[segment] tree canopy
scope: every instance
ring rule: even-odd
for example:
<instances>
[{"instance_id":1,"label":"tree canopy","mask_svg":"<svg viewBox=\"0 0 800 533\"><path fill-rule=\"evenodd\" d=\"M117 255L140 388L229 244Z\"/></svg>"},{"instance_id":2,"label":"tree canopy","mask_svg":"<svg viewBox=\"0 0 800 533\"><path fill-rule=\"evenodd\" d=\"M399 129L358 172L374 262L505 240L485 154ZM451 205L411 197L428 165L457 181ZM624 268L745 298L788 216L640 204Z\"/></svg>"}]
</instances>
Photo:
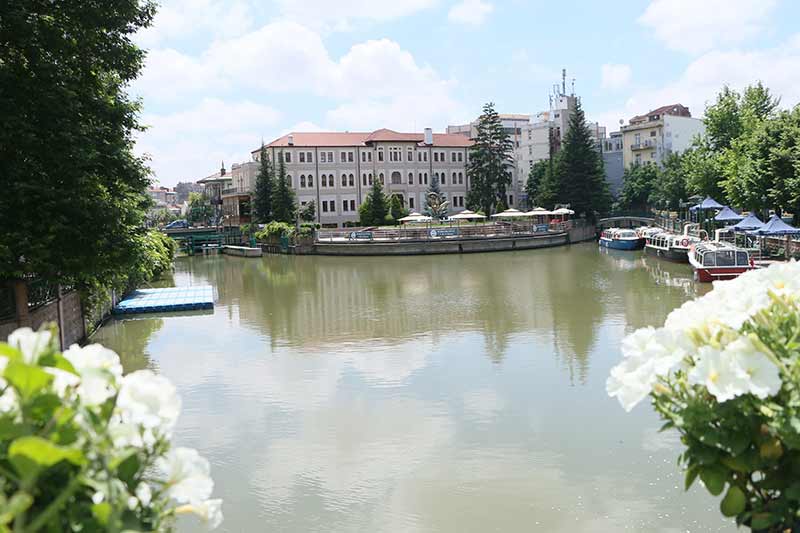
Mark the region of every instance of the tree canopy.
<instances>
[{"instance_id":1,"label":"tree canopy","mask_svg":"<svg viewBox=\"0 0 800 533\"><path fill-rule=\"evenodd\" d=\"M253 204L254 202L254 213L256 222L262 223L266 223L272 220L273 210L273 196L275 189L275 180L273 168L266 149L263 143L260 150L259 163L259 170L256 179L256 183Z\"/></svg>"},{"instance_id":2,"label":"tree canopy","mask_svg":"<svg viewBox=\"0 0 800 533\"><path fill-rule=\"evenodd\" d=\"M533 164L529 172L525 187L525 191L527 199L527 207L531 209L536 206L536 201L544 183L545 182L548 170L548 161L542 160Z\"/></svg>"},{"instance_id":3,"label":"tree canopy","mask_svg":"<svg viewBox=\"0 0 800 533\"><path fill-rule=\"evenodd\" d=\"M384 193L380 180L376 179L363 203L359 208L359 213L360 223L365 226L378 226L386 223L389 215L389 202Z\"/></svg>"},{"instance_id":4,"label":"tree canopy","mask_svg":"<svg viewBox=\"0 0 800 533\"><path fill-rule=\"evenodd\" d=\"M506 190L511 181L511 173L510 168L513 162L513 143L504 129L498 113L495 111L494 104L490 102L484 105L482 113L478 120L477 129L477 136L474 143L470 149L469 162L467 168L467 174L470 186L467 196L467 204L471 209L480 210L489 215L499 199L505 204L506 198Z\"/></svg>"},{"instance_id":5,"label":"tree canopy","mask_svg":"<svg viewBox=\"0 0 800 533\"><path fill-rule=\"evenodd\" d=\"M423 213L426 215L438 220L447 216L449 203L442 194L437 174L433 174L431 181L426 193L426 198L425 207Z\"/></svg>"},{"instance_id":6,"label":"tree canopy","mask_svg":"<svg viewBox=\"0 0 800 533\"><path fill-rule=\"evenodd\" d=\"M0 278L38 276L66 282L93 283L109 281L121 270L135 263L145 244L144 220L149 172L143 158L133 155L134 134L142 129L138 119L139 103L128 98L127 86L139 75L145 53L132 42L132 35L152 22L156 4L147 0L131 0L124 2L86 2L78 0L47 2L23 0L5 3L0 18L0 176L3 192L0 199Z\"/></svg>"},{"instance_id":7,"label":"tree canopy","mask_svg":"<svg viewBox=\"0 0 800 533\"><path fill-rule=\"evenodd\" d=\"M290 178L287 177L283 154L281 151L278 158L279 161L274 193L272 197L271 205L272 209L272 220L291 224L295 222L296 206L295 194L290 182Z\"/></svg>"}]
</instances>

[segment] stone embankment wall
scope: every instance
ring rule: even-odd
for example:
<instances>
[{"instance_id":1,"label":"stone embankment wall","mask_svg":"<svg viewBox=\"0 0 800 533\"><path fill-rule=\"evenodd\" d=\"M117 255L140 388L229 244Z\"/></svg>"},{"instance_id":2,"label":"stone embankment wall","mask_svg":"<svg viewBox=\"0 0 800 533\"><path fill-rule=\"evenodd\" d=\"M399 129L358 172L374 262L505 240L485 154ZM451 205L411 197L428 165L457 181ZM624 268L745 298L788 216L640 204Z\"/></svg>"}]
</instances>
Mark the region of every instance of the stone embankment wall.
<instances>
[{"instance_id":1,"label":"stone embankment wall","mask_svg":"<svg viewBox=\"0 0 800 533\"><path fill-rule=\"evenodd\" d=\"M371 241L353 242L328 242L316 243L314 247L316 253L322 255L337 255L341 256L350 255L358 256L379 255L414 255L467 253L520 250L540 248L569 244L569 236L566 232L549 235L471 239L445 239L439 240L380 242Z\"/></svg>"}]
</instances>

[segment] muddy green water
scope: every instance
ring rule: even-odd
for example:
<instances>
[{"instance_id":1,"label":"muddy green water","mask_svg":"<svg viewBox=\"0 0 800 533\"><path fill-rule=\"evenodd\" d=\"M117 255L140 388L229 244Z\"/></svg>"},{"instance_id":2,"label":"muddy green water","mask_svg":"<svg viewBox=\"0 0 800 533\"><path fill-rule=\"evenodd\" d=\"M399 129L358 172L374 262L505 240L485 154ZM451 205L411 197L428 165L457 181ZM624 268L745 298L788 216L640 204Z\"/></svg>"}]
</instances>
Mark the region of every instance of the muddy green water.
<instances>
[{"instance_id":1,"label":"muddy green water","mask_svg":"<svg viewBox=\"0 0 800 533\"><path fill-rule=\"evenodd\" d=\"M177 443L198 448L211 462L217 495L225 499L223 531L236 532L617 532L734 531L719 515L717 502L697 487L686 493L675 461L680 449L675 433L658 434L659 421L646 404L627 414L604 391L606 376L619 357L620 339L634 328L662 322L669 311L707 288L693 284L689 266L661 262L637 252L600 251L594 243L546 250L454 256L379 258L267 257L260 259L215 256L178 259L170 285L212 284L219 298L211 313L112 320L92 338L120 352L127 371L149 366L170 378L180 389L184 407L176 435ZM182 522L181 531L201 530L194 522Z\"/></svg>"}]
</instances>

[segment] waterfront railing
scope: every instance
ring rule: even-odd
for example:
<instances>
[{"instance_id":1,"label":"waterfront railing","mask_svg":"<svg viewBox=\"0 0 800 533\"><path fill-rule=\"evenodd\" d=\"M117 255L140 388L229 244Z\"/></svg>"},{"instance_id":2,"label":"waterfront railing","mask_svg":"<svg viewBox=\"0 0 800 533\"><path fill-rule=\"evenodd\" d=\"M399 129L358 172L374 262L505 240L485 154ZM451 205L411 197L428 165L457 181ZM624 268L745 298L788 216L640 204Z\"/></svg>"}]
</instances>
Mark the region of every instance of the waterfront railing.
<instances>
[{"instance_id":1,"label":"waterfront railing","mask_svg":"<svg viewBox=\"0 0 800 533\"><path fill-rule=\"evenodd\" d=\"M323 242L346 241L350 242L367 241L427 241L447 239L504 238L515 236L531 236L564 233L573 227L574 222L569 220L563 222L538 224L529 222L499 222L484 224L440 225L433 224L425 226L403 226L391 228L381 227L361 227L351 228L321 229L316 231L316 242Z\"/></svg>"}]
</instances>

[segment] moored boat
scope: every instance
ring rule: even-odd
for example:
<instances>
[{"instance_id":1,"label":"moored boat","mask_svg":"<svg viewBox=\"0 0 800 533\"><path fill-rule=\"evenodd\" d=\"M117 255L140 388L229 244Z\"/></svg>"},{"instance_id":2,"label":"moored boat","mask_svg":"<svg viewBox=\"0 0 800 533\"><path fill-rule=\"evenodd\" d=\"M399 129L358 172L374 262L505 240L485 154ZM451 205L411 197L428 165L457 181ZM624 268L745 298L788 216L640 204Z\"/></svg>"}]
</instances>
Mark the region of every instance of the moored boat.
<instances>
[{"instance_id":1,"label":"moored boat","mask_svg":"<svg viewBox=\"0 0 800 533\"><path fill-rule=\"evenodd\" d=\"M621 250L635 250L639 249L643 246L644 242L635 230L628 229L610 228L602 232L599 240L599 244L604 247Z\"/></svg>"},{"instance_id":2,"label":"moored boat","mask_svg":"<svg viewBox=\"0 0 800 533\"><path fill-rule=\"evenodd\" d=\"M756 265L747 250L725 242L712 241L693 244L688 259L694 269L697 280L701 282L708 282L732 279L747 271L754 269Z\"/></svg>"},{"instance_id":3,"label":"moored boat","mask_svg":"<svg viewBox=\"0 0 800 533\"><path fill-rule=\"evenodd\" d=\"M697 236L689 234L689 224L684 229L684 233L680 235L665 231L650 233L645 237L645 252L667 260L684 263L688 262L688 255L691 245L702 242L701 238Z\"/></svg>"}]
</instances>

